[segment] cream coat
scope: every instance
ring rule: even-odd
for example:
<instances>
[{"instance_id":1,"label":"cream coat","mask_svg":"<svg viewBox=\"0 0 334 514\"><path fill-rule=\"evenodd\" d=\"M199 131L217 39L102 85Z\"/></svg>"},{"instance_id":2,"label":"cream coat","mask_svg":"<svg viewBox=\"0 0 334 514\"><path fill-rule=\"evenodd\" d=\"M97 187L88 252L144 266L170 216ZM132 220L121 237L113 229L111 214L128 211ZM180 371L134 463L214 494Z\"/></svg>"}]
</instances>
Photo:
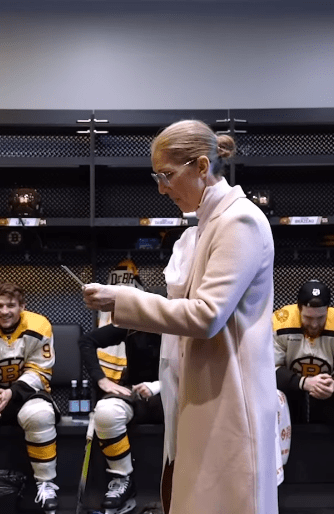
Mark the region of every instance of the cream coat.
<instances>
[{"instance_id":1,"label":"cream coat","mask_svg":"<svg viewBox=\"0 0 334 514\"><path fill-rule=\"evenodd\" d=\"M193 269L189 277L188 297L172 300L131 288L121 287L116 298L114 324L140 330L181 335L180 352L180 379L177 445L170 514L278 514L275 450L276 389L271 324L273 288L273 242L269 223L261 211L246 198L240 187L236 185L222 200L214 211L198 241Z\"/></svg>"}]
</instances>

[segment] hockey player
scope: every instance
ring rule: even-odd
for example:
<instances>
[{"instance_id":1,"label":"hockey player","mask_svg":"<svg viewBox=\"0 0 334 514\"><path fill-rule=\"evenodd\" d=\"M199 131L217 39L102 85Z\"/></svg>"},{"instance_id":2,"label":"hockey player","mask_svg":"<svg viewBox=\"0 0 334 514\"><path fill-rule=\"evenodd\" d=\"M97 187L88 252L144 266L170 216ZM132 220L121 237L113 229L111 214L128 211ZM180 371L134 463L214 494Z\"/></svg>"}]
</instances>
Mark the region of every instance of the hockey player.
<instances>
[{"instance_id":1,"label":"hockey player","mask_svg":"<svg viewBox=\"0 0 334 514\"><path fill-rule=\"evenodd\" d=\"M18 285L13 283L0 283L0 424L19 424L24 430L27 450L37 487L37 495L35 501L49 514L55 514L58 505L57 494L58 487L54 482L56 475L56 418L59 414L50 394L50 381L55 360L53 341L52 328L48 320L42 315L25 310L24 290Z\"/></svg>"},{"instance_id":2,"label":"hockey player","mask_svg":"<svg viewBox=\"0 0 334 514\"><path fill-rule=\"evenodd\" d=\"M316 280L312 280L303 284L298 293L297 304L284 306L273 314L273 326L277 387L286 394L290 409L292 422L334 422L334 382L332 377L333 373L334 353L334 308L330 307L330 290L328 286Z\"/></svg>"},{"instance_id":3,"label":"hockey player","mask_svg":"<svg viewBox=\"0 0 334 514\"><path fill-rule=\"evenodd\" d=\"M160 396L155 394L159 391L158 372L161 335L122 329L109 324L82 336L78 341L83 361L91 377L98 388L101 398L96 404L94 416L94 424L100 447L106 459L107 469L111 479L102 506L106 514L124 514L133 510L136 505L134 498L135 494L135 489L130 445L127 433L127 424L132 420L136 422L163 423L163 414ZM108 349L125 341L126 359L117 357Z\"/></svg>"}]
</instances>

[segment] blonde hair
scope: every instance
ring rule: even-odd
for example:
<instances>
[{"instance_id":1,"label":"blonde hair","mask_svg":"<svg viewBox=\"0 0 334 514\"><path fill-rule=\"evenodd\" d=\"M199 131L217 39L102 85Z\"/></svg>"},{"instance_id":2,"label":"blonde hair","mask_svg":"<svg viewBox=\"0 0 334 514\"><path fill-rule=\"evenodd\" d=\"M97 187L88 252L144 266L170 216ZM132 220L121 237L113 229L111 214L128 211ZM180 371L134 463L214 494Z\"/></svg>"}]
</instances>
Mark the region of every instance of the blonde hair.
<instances>
[{"instance_id":1,"label":"blonde hair","mask_svg":"<svg viewBox=\"0 0 334 514\"><path fill-rule=\"evenodd\" d=\"M224 169L225 160L230 158L234 155L236 147L233 138L227 135L216 135L212 129L204 122L197 120L182 120L171 124L155 137L151 145L151 156L158 150L165 151L171 159L178 163L182 163L189 160L195 159L202 155L206 155L213 164L213 174L223 173Z\"/></svg>"}]
</instances>

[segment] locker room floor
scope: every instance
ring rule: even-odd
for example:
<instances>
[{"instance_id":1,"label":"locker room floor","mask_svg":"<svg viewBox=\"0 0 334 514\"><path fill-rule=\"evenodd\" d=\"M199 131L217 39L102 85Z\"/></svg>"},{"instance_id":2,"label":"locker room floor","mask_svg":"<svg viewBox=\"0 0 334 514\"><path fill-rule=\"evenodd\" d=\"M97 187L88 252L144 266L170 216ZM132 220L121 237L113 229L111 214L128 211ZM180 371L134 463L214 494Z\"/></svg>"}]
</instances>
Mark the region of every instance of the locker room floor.
<instances>
[{"instance_id":1,"label":"locker room floor","mask_svg":"<svg viewBox=\"0 0 334 514\"><path fill-rule=\"evenodd\" d=\"M330 483L322 483L312 484L308 483L304 484L292 484L284 483L280 486L279 495L279 503L280 507L279 512L281 514L334 514L334 484Z\"/></svg>"},{"instance_id":2,"label":"locker room floor","mask_svg":"<svg viewBox=\"0 0 334 514\"><path fill-rule=\"evenodd\" d=\"M280 488L279 514L334 514L334 484L283 484ZM59 496L59 500L60 506L56 514L75 514L76 502L76 492L63 492ZM147 503L159 501L159 498L157 494L144 495L139 493L136 497L137 506L132 514L138 514ZM23 505L20 510L20 514L41 514L43 511L39 508L33 508L33 499L30 493L27 504L25 509Z\"/></svg>"},{"instance_id":3,"label":"locker room floor","mask_svg":"<svg viewBox=\"0 0 334 514\"><path fill-rule=\"evenodd\" d=\"M56 514L75 514L76 510L76 493L68 493L59 495L59 507ZM151 502L155 502L159 501L159 496L151 494L150 496L137 494L136 501L137 505L135 509L131 514L138 514L147 504ZM27 500L25 506L22 502L19 514L42 514L44 511L38 507L34 508L33 503L33 498L29 496ZM86 514L87 511L82 511ZM5 512L0 514L6 514Z\"/></svg>"}]
</instances>

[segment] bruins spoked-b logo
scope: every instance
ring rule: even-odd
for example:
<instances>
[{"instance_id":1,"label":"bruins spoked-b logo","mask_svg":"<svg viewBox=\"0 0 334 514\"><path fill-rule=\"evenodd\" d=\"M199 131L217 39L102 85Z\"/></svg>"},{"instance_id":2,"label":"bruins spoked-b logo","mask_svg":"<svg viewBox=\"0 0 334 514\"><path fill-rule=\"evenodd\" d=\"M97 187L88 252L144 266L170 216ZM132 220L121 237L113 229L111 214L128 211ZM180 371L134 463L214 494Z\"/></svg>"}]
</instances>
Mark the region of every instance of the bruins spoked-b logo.
<instances>
[{"instance_id":1,"label":"bruins spoked-b logo","mask_svg":"<svg viewBox=\"0 0 334 514\"><path fill-rule=\"evenodd\" d=\"M321 373L326 373L331 374L331 368L328 362L318 357L311 356L308 356L296 359L292 362L290 369L301 376L309 377L307 376L315 376Z\"/></svg>"},{"instance_id":2,"label":"bruins spoked-b logo","mask_svg":"<svg viewBox=\"0 0 334 514\"><path fill-rule=\"evenodd\" d=\"M289 317L289 311L286 309L282 308L274 313L277 320L281 323L282 323L286 322Z\"/></svg>"},{"instance_id":3,"label":"bruins spoked-b logo","mask_svg":"<svg viewBox=\"0 0 334 514\"><path fill-rule=\"evenodd\" d=\"M0 385L10 384L12 382L17 380L22 374L23 362L22 358L8 358L0 361Z\"/></svg>"}]
</instances>

